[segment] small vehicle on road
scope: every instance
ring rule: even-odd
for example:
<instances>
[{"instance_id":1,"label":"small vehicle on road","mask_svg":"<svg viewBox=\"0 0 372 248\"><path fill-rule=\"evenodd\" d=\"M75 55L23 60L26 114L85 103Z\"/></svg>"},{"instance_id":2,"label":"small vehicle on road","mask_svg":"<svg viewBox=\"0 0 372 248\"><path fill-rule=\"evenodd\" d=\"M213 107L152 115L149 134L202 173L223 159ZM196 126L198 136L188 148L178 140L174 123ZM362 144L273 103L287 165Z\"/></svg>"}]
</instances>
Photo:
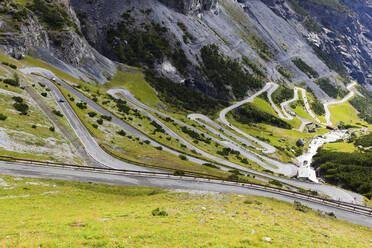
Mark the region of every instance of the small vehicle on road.
<instances>
[{"instance_id":1,"label":"small vehicle on road","mask_svg":"<svg viewBox=\"0 0 372 248\"><path fill-rule=\"evenodd\" d=\"M55 82L56 82L56 78L54 77L52 77L51 80Z\"/></svg>"},{"instance_id":2,"label":"small vehicle on road","mask_svg":"<svg viewBox=\"0 0 372 248\"><path fill-rule=\"evenodd\" d=\"M57 102L63 103L66 101L63 99L59 99L59 101Z\"/></svg>"}]
</instances>

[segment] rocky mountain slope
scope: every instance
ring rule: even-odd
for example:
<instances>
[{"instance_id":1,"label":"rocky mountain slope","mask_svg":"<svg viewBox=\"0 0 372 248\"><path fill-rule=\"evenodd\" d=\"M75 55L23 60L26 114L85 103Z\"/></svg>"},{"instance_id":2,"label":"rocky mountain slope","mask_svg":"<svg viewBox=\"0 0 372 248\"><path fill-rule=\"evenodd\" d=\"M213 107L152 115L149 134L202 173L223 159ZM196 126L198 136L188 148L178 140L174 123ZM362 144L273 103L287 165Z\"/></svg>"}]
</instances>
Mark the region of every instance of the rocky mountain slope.
<instances>
[{"instance_id":1,"label":"rocky mountain slope","mask_svg":"<svg viewBox=\"0 0 372 248\"><path fill-rule=\"evenodd\" d=\"M218 99L230 99L241 98L250 91L256 91L258 85L268 80L280 81L285 84L290 85L303 82L314 91L318 98L329 98L319 85L314 79L328 76L332 84L345 88L344 82L349 75L367 88L370 87L371 48L370 3L364 0L359 2L330 0L325 1L313 0L308 1L238 0L183 0L161 1L145 0L138 1L128 0L98 0L92 1L82 0L59 0L54 1L36 0L27 2L6 0L1 3L1 25L2 29L0 45L8 54L16 55L29 53L39 57L60 68L88 81L97 81L102 83L115 74L115 61L146 68L177 83L182 83L196 90ZM217 49L207 50L209 44L215 44ZM310 75L304 67L315 71L316 75ZM58 19L49 18L57 12ZM219 62L211 66L211 60ZM337 77L338 72L344 79Z\"/></svg>"}]
</instances>

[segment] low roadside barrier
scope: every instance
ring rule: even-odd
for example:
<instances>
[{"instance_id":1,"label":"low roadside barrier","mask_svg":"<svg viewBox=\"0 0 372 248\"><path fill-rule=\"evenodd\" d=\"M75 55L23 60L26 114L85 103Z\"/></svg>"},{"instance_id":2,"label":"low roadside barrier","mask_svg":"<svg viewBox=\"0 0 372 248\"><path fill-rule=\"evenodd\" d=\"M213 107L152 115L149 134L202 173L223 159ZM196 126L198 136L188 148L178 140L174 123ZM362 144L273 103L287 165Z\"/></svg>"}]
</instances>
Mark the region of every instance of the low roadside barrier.
<instances>
[{"instance_id":1,"label":"low roadside barrier","mask_svg":"<svg viewBox=\"0 0 372 248\"><path fill-rule=\"evenodd\" d=\"M170 173L137 171L131 170L121 170L109 168L103 168L82 166L78 165L34 160L26 159L22 159L6 156L0 156L0 160L16 163L22 163L54 167L66 168L114 174L123 175L131 175L149 177L163 177L181 180L194 180L198 182L212 183L249 188L269 192L271 193L294 197L305 200L337 208L351 212L372 217L372 208L366 206L320 197L293 191L255 183L242 182L238 181L223 179L217 177L206 175L193 175L189 174L181 175L175 175Z\"/></svg>"}]
</instances>

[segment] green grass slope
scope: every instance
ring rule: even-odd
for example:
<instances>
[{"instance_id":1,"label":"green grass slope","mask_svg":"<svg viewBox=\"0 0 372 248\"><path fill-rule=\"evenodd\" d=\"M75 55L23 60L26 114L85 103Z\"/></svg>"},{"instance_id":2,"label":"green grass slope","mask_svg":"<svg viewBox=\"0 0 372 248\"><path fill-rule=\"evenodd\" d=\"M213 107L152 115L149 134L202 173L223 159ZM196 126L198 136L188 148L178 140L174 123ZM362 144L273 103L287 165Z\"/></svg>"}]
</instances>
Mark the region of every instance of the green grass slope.
<instances>
[{"instance_id":1,"label":"green grass slope","mask_svg":"<svg viewBox=\"0 0 372 248\"><path fill-rule=\"evenodd\" d=\"M110 186L97 184L0 176L2 184L0 188L0 247L328 247L369 247L372 241L372 229L337 220L302 207L304 212L297 210L294 205L268 198L216 193L211 194L170 192L162 191L158 189L141 187ZM166 212L168 216L153 216L152 212L157 208ZM265 241L268 237L272 241Z\"/></svg>"}]
</instances>

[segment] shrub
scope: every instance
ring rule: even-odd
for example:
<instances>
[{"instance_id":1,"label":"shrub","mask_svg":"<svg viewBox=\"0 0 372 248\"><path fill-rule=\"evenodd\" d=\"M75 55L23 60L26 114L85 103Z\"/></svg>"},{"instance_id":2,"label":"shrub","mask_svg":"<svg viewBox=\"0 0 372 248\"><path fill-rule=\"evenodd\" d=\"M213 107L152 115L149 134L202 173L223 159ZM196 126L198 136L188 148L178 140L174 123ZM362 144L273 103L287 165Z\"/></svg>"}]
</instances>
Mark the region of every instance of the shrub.
<instances>
[{"instance_id":1,"label":"shrub","mask_svg":"<svg viewBox=\"0 0 372 248\"><path fill-rule=\"evenodd\" d=\"M19 81L17 81L14 79L4 79L3 83L4 82L6 84L11 85L16 87L20 86Z\"/></svg>"},{"instance_id":2,"label":"shrub","mask_svg":"<svg viewBox=\"0 0 372 248\"><path fill-rule=\"evenodd\" d=\"M327 214L329 217L336 218L336 214L335 216L334 212L328 212Z\"/></svg>"},{"instance_id":3,"label":"shrub","mask_svg":"<svg viewBox=\"0 0 372 248\"><path fill-rule=\"evenodd\" d=\"M246 204L252 204L255 202L247 199L246 200L245 199L243 203Z\"/></svg>"},{"instance_id":4,"label":"shrub","mask_svg":"<svg viewBox=\"0 0 372 248\"><path fill-rule=\"evenodd\" d=\"M150 126L151 125L155 127L155 130L153 132L154 134L158 132L163 133L165 133L165 131L162 127L162 126L158 124L158 123L153 120L150 122Z\"/></svg>"},{"instance_id":5,"label":"shrub","mask_svg":"<svg viewBox=\"0 0 372 248\"><path fill-rule=\"evenodd\" d=\"M310 208L304 205L297 201L294 201L294 204L295 210L303 212L305 212L305 213L309 211L310 209Z\"/></svg>"},{"instance_id":6,"label":"shrub","mask_svg":"<svg viewBox=\"0 0 372 248\"><path fill-rule=\"evenodd\" d=\"M245 158L244 158L240 161L245 164L249 164L248 160Z\"/></svg>"},{"instance_id":7,"label":"shrub","mask_svg":"<svg viewBox=\"0 0 372 248\"><path fill-rule=\"evenodd\" d=\"M44 92L40 94L42 95L40 96L47 97L47 93L45 92Z\"/></svg>"},{"instance_id":8,"label":"shrub","mask_svg":"<svg viewBox=\"0 0 372 248\"><path fill-rule=\"evenodd\" d=\"M7 116L3 115L5 114L0 113L0 121L5 121L7 118Z\"/></svg>"},{"instance_id":9,"label":"shrub","mask_svg":"<svg viewBox=\"0 0 372 248\"><path fill-rule=\"evenodd\" d=\"M101 115L101 118L105 120L110 121L112 120L112 117L110 116Z\"/></svg>"},{"instance_id":10,"label":"shrub","mask_svg":"<svg viewBox=\"0 0 372 248\"><path fill-rule=\"evenodd\" d=\"M185 172L181 170L176 170L174 173L175 176L184 176L185 174Z\"/></svg>"},{"instance_id":11,"label":"shrub","mask_svg":"<svg viewBox=\"0 0 372 248\"><path fill-rule=\"evenodd\" d=\"M121 130L117 132L120 136L125 136L126 134L127 133L123 130Z\"/></svg>"},{"instance_id":12,"label":"shrub","mask_svg":"<svg viewBox=\"0 0 372 248\"><path fill-rule=\"evenodd\" d=\"M204 163L203 165L211 168L220 169L219 167L213 164L209 163Z\"/></svg>"},{"instance_id":13,"label":"shrub","mask_svg":"<svg viewBox=\"0 0 372 248\"><path fill-rule=\"evenodd\" d=\"M164 149L160 146L156 147L157 150L161 150Z\"/></svg>"},{"instance_id":14,"label":"shrub","mask_svg":"<svg viewBox=\"0 0 372 248\"><path fill-rule=\"evenodd\" d=\"M78 102L80 103L76 103L76 106L80 108L81 109L86 109L87 107L87 103L83 102Z\"/></svg>"},{"instance_id":15,"label":"shrub","mask_svg":"<svg viewBox=\"0 0 372 248\"><path fill-rule=\"evenodd\" d=\"M88 113L89 117L93 117L92 118L96 116L98 114L94 112L90 112Z\"/></svg>"},{"instance_id":16,"label":"shrub","mask_svg":"<svg viewBox=\"0 0 372 248\"><path fill-rule=\"evenodd\" d=\"M168 214L165 210L161 210L158 208L154 209L152 212L152 216L168 216Z\"/></svg>"},{"instance_id":17,"label":"shrub","mask_svg":"<svg viewBox=\"0 0 372 248\"><path fill-rule=\"evenodd\" d=\"M63 117L63 114L58 110L53 110L52 112L56 115L60 117Z\"/></svg>"},{"instance_id":18,"label":"shrub","mask_svg":"<svg viewBox=\"0 0 372 248\"><path fill-rule=\"evenodd\" d=\"M21 102L21 103L19 102L17 102L13 104L13 107L18 111L22 113L20 114L26 115L29 108L29 106L25 103Z\"/></svg>"},{"instance_id":19,"label":"shrub","mask_svg":"<svg viewBox=\"0 0 372 248\"><path fill-rule=\"evenodd\" d=\"M227 179L227 180L232 181L238 181L239 180L239 176L235 174L232 174L228 176Z\"/></svg>"},{"instance_id":20,"label":"shrub","mask_svg":"<svg viewBox=\"0 0 372 248\"><path fill-rule=\"evenodd\" d=\"M36 129L37 126L35 125L30 126L34 129Z\"/></svg>"},{"instance_id":21,"label":"shrub","mask_svg":"<svg viewBox=\"0 0 372 248\"><path fill-rule=\"evenodd\" d=\"M97 122L100 126L101 125L103 124L103 120L102 119L98 119Z\"/></svg>"},{"instance_id":22,"label":"shrub","mask_svg":"<svg viewBox=\"0 0 372 248\"><path fill-rule=\"evenodd\" d=\"M53 126L48 129L52 132L56 131L55 130L55 126L54 128Z\"/></svg>"},{"instance_id":23,"label":"shrub","mask_svg":"<svg viewBox=\"0 0 372 248\"><path fill-rule=\"evenodd\" d=\"M98 125L94 123L92 125L96 130L98 127Z\"/></svg>"},{"instance_id":24,"label":"shrub","mask_svg":"<svg viewBox=\"0 0 372 248\"><path fill-rule=\"evenodd\" d=\"M23 101L23 98L18 96L13 96L12 99L17 102L20 103L24 102Z\"/></svg>"},{"instance_id":25,"label":"shrub","mask_svg":"<svg viewBox=\"0 0 372 248\"><path fill-rule=\"evenodd\" d=\"M116 105L120 113L121 112L122 112L126 114L129 114L130 108L126 103L126 102L120 99L116 100Z\"/></svg>"},{"instance_id":26,"label":"shrub","mask_svg":"<svg viewBox=\"0 0 372 248\"><path fill-rule=\"evenodd\" d=\"M2 64L10 67L13 69L17 69L17 66L13 64L6 62L2 62Z\"/></svg>"},{"instance_id":27,"label":"shrub","mask_svg":"<svg viewBox=\"0 0 372 248\"><path fill-rule=\"evenodd\" d=\"M181 154L180 153L179 158L182 160L187 160L187 157L185 155Z\"/></svg>"}]
</instances>

